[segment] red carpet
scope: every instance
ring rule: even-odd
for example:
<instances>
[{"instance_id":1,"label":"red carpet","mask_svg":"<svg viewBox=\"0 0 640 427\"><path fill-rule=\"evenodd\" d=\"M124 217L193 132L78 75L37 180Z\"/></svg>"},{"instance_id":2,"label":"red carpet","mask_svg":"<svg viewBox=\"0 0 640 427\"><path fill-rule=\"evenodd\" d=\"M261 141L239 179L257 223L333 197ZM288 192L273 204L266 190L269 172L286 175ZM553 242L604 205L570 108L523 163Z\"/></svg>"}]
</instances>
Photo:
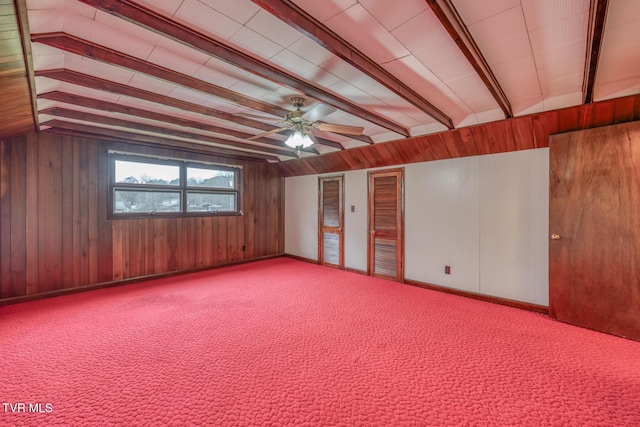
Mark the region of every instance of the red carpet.
<instances>
[{"instance_id":1,"label":"red carpet","mask_svg":"<svg viewBox=\"0 0 640 427\"><path fill-rule=\"evenodd\" d=\"M0 308L0 425L91 425L350 426L640 426L640 343L555 322L542 315L312 265L284 258Z\"/></svg>"}]
</instances>

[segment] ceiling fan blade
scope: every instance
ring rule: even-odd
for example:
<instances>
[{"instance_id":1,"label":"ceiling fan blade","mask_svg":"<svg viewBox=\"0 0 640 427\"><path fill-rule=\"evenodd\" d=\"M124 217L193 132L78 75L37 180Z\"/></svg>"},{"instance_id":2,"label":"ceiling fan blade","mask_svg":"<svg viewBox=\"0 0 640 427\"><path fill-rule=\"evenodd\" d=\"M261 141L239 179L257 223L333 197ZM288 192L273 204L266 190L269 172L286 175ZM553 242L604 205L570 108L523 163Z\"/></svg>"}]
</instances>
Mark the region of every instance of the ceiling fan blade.
<instances>
[{"instance_id":1,"label":"ceiling fan blade","mask_svg":"<svg viewBox=\"0 0 640 427\"><path fill-rule=\"evenodd\" d=\"M284 120L280 118L275 118L257 115L241 113L237 113L239 114L234 114L234 116L242 117L259 120L261 121L272 122L281 122Z\"/></svg>"},{"instance_id":2,"label":"ceiling fan blade","mask_svg":"<svg viewBox=\"0 0 640 427\"><path fill-rule=\"evenodd\" d=\"M277 133L284 130L289 129L286 127L281 127L283 128L278 128L250 137L246 139L249 140L255 140L265 136L273 133Z\"/></svg>"},{"instance_id":3,"label":"ceiling fan blade","mask_svg":"<svg viewBox=\"0 0 640 427\"><path fill-rule=\"evenodd\" d=\"M321 123L317 125L317 130L338 133L348 135L361 135L365 129L362 127L352 126L332 124L328 123Z\"/></svg>"},{"instance_id":4,"label":"ceiling fan blade","mask_svg":"<svg viewBox=\"0 0 640 427\"><path fill-rule=\"evenodd\" d=\"M313 122L317 121L338 110L327 105L323 104L318 104L305 113L301 116L306 120Z\"/></svg>"}]
</instances>

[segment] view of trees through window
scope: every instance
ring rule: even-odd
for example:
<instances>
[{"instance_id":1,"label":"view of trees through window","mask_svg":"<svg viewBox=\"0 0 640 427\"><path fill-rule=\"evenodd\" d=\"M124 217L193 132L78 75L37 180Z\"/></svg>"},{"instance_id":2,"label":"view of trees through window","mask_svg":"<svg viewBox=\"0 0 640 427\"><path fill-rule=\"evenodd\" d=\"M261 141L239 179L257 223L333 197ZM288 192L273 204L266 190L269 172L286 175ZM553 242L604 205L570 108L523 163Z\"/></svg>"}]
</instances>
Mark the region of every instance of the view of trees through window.
<instances>
[{"instance_id":1,"label":"view of trees through window","mask_svg":"<svg viewBox=\"0 0 640 427\"><path fill-rule=\"evenodd\" d=\"M233 213L238 211L237 169L204 165L203 166L177 162L158 160L158 163L148 159L122 159L114 156L112 165L113 177L111 181L113 214L133 214L152 215L166 213L211 213L222 212Z\"/></svg>"}]
</instances>

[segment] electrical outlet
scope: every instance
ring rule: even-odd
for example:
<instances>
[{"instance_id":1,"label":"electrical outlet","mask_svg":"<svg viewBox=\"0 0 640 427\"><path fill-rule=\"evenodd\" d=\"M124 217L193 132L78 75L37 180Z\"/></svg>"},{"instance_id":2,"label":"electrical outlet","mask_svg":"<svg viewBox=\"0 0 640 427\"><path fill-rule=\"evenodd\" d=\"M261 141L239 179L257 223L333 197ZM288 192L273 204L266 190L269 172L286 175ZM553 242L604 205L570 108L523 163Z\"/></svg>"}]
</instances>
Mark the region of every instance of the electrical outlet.
<instances>
[{"instance_id":1,"label":"electrical outlet","mask_svg":"<svg viewBox=\"0 0 640 427\"><path fill-rule=\"evenodd\" d=\"M449 266L445 266L445 274L451 274L451 267Z\"/></svg>"},{"instance_id":2,"label":"electrical outlet","mask_svg":"<svg viewBox=\"0 0 640 427\"><path fill-rule=\"evenodd\" d=\"M353 205L351 205L350 210L352 213L355 212L355 206Z\"/></svg>"},{"instance_id":3,"label":"electrical outlet","mask_svg":"<svg viewBox=\"0 0 640 427\"><path fill-rule=\"evenodd\" d=\"M246 245L243 245L242 247L242 251L246 251Z\"/></svg>"}]
</instances>

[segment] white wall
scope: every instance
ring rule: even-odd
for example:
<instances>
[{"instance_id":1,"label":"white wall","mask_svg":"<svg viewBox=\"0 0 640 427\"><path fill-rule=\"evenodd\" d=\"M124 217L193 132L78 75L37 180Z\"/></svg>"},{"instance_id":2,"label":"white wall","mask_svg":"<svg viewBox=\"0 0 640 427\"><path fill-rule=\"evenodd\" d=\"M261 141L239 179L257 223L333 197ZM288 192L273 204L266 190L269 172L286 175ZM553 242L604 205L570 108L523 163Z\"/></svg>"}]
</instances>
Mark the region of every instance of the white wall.
<instances>
[{"instance_id":1,"label":"white wall","mask_svg":"<svg viewBox=\"0 0 640 427\"><path fill-rule=\"evenodd\" d=\"M345 248L345 267L365 271L367 270L367 235L368 229L367 218L368 198L367 181L367 170L358 170L356 171L350 171L345 173L345 222L344 230ZM354 206L356 212L351 212L351 206Z\"/></svg>"},{"instance_id":2,"label":"white wall","mask_svg":"<svg viewBox=\"0 0 640 427\"><path fill-rule=\"evenodd\" d=\"M479 268L479 157L466 158L407 165L405 172L405 278L473 292L480 292L478 272ZM444 274L445 266L451 266L451 275Z\"/></svg>"},{"instance_id":3,"label":"white wall","mask_svg":"<svg viewBox=\"0 0 640 427\"><path fill-rule=\"evenodd\" d=\"M405 165L405 277L409 279L474 292L544 305L548 304L548 148L446 160ZM285 252L317 260L317 245L318 175L286 178ZM367 270L367 170L345 172L345 267ZM451 266L451 275L444 274L445 265ZM356 212L349 212L352 204Z\"/></svg>"},{"instance_id":4,"label":"white wall","mask_svg":"<svg viewBox=\"0 0 640 427\"><path fill-rule=\"evenodd\" d=\"M310 175L285 179L285 253L316 260L318 259L318 175Z\"/></svg>"}]
</instances>

